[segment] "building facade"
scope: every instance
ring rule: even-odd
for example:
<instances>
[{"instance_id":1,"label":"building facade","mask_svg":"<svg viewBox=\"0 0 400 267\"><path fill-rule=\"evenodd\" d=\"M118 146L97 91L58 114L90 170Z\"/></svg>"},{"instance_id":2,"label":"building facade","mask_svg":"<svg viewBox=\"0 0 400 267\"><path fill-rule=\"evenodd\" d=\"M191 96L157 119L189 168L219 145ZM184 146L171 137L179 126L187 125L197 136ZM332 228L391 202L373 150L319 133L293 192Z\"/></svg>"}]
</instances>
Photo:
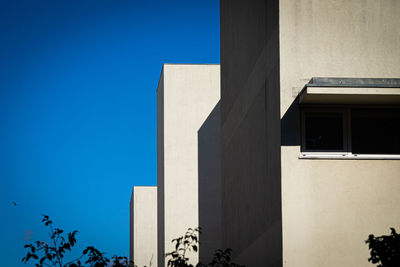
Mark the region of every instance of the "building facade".
<instances>
[{"instance_id":1,"label":"building facade","mask_svg":"<svg viewBox=\"0 0 400 267\"><path fill-rule=\"evenodd\" d=\"M379 235L388 233L389 227L400 228L400 100L400 20L396 18L400 12L400 2L387 0L322 1L256 0L221 0L221 65L196 65L164 64L157 91L157 245L159 266L166 266L164 255L174 249L171 240L183 235L189 227L203 226L199 254L189 255L192 263L209 261L212 253L216 248L232 248L234 261L249 267L257 266L369 266L369 251L365 241L369 234Z\"/></svg>"},{"instance_id":2,"label":"building facade","mask_svg":"<svg viewBox=\"0 0 400 267\"><path fill-rule=\"evenodd\" d=\"M370 266L368 248L364 242L371 233L378 235L388 233L390 227L400 228L400 192L399 99L399 81L400 73L400 53L396 53L400 45L400 21L396 17L400 10L400 3L396 1L321 1L305 0L293 2L288 0L270 1L229 1L221 0L221 131L222 153L222 212L223 246L233 248L234 259L247 266Z\"/></svg>"}]
</instances>

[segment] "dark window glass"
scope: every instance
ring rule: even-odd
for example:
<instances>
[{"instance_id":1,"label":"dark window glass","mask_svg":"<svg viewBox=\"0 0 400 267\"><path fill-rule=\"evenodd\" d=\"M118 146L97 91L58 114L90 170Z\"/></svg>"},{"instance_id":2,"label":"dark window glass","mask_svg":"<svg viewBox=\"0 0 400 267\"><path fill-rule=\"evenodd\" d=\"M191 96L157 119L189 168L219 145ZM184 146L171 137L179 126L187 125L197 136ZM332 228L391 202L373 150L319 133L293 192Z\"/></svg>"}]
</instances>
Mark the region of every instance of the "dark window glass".
<instances>
[{"instance_id":1,"label":"dark window glass","mask_svg":"<svg viewBox=\"0 0 400 267\"><path fill-rule=\"evenodd\" d=\"M351 124L352 154L400 154L400 109L353 109L351 115Z\"/></svg>"},{"instance_id":2,"label":"dark window glass","mask_svg":"<svg viewBox=\"0 0 400 267\"><path fill-rule=\"evenodd\" d=\"M343 144L343 113L339 112L334 112L330 113L326 112L305 112L305 146L306 150L314 150L318 151L335 150L341 151L344 149Z\"/></svg>"}]
</instances>

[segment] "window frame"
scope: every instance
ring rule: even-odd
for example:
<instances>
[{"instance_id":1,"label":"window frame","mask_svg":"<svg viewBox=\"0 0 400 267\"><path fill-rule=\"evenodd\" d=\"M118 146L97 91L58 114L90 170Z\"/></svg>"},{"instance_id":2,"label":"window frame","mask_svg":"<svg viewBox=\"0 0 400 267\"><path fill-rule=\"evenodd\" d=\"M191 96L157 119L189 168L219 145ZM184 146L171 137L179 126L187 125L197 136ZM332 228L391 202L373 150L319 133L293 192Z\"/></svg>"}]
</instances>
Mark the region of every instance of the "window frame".
<instances>
[{"instance_id":1,"label":"window frame","mask_svg":"<svg viewBox=\"0 0 400 267\"><path fill-rule=\"evenodd\" d=\"M350 122L349 121L349 109L347 108L330 107L326 108L319 107L315 108L303 108L301 111L301 152L303 153L322 154L320 153L329 154L349 154L349 143L348 138L351 138L351 135L349 135ZM342 115L343 122L342 128L343 126L342 138L343 136L343 149L341 150L334 149L330 150L310 149L306 149L306 135L305 131L306 131L305 127L306 113L314 113L318 114L329 113L341 113Z\"/></svg>"},{"instance_id":2,"label":"window frame","mask_svg":"<svg viewBox=\"0 0 400 267\"><path fill-rule=\"evenodd\" d=\"M301 105L300 114L300 123L301 141L299 158L302 159L376 159L380 160L383 159L396 160L400 159L400 154L352 154L352 148L351 117L351 111L359 109L374 109L372 108L381 109L399 109L400 106L394 105L387 105L383 106L375 105ZM306 142L305 123L306 113L334 113L332 112L342 113L343 119L343 150L314 150L306 149Z\"/></svg>"}]
</instances>

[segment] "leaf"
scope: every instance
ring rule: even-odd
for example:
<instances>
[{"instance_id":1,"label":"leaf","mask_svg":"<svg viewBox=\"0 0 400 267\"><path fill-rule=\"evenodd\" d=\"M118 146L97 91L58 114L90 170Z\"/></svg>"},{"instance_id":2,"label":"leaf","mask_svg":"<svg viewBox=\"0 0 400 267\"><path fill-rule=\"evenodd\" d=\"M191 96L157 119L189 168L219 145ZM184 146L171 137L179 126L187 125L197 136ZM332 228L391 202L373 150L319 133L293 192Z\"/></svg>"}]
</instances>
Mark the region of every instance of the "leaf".
<instances>
[{"instance_id":1,"label":"leaf","mask_svg":"<svg viewBox=\"0 0 400 267\"><path fill-rule=\"evenodd\" d=\"M390 228L391 230L391 234L393 235L397 235L396 230L394 228Z\"/></svg>"}]
</instances>

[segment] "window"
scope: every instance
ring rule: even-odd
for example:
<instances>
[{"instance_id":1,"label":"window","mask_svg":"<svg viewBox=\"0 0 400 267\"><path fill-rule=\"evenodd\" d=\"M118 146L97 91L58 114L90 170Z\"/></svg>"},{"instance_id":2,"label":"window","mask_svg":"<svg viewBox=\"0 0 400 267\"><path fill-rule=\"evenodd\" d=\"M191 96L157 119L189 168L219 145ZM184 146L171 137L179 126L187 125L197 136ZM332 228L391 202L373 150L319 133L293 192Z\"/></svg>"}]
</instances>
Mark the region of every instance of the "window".
<instances>
[{"instance_id":1,"label":"window","mask_svg":"<svg viewBox=\"0 0 400 267\"><path fill-rule=\"evenodd\" d=\"M306 135L305 136L305 146L306 150L311 151L317 151L321 150L328 151L343 151L345 148L343 135L344 125L344 118L343 113L339 112L326 112L322 113L312 112L305 112L305 121L304 123Z\"/></svg>"},{"instance_id":2,"label":"window","mask_svg":"<svg viewBox=\"0 0 400 267\"><path fill-rule=\"evenodd\" d=\"M364 108L352 107L350 108L306 108L302 110L302 153L301 157L305 158L323 154L329 156L335 155L341 157L346 156L354 157L366 155L375 155L379 158L385 155L390 159L396 154L400 159L400 108Z\"/></svg>"}]
</instances>

